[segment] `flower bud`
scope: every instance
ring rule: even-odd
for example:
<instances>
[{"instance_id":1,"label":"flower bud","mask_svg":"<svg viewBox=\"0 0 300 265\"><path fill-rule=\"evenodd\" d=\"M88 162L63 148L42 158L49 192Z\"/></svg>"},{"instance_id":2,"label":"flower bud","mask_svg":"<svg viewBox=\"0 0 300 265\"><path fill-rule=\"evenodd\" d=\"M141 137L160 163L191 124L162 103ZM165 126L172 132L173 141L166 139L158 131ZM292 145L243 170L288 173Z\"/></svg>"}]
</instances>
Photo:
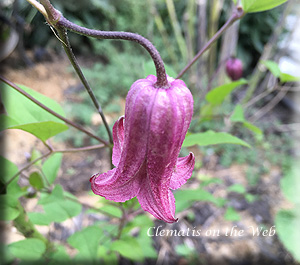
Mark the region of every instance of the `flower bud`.
<instances>
[{"instance_id":1,"label":"flower bud","mask_svg":"<svg viewBox=\"0 0 300 265\"><path fill-rule=\"evenodd\" d=\"M243 65L241 60L237 58L231 57L233 58L228 59L226 63L226 71L227 75L231 78L231 80L235 81L241 78L243 73Z\"/></svg>"}]
</instances>

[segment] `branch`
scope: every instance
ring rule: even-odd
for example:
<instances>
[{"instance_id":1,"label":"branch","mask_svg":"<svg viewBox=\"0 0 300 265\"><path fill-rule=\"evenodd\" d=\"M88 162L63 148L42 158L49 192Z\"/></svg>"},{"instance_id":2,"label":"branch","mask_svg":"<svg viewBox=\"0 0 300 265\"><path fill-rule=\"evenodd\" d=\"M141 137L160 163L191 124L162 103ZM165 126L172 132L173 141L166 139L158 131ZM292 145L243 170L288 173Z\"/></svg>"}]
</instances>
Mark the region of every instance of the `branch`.
<instances>
[{"instance_id":1,"label":"branch","mask_svg":"<svg viewBox=\"0 0 300 265\"><path fill-rule=\"evenodd\" d=\"M242 8L240 7L238 7L233 13L229 19L219 30L208 42L197 54L179 74L176 78L177 79L181 78L188 69L199 59L201 55L211 47L218 38L222 35L224 31L228 28L237 20L242 18L245 14Z\"/></svg>"},{"instance_id":2,"label":"branch","mask_svg":"<svg viewBox=\"0 0 300 265\"><path fill-rule=\"evenodd\" d=\"M29 168L37 162L47 157L52 154L57 153L77 152L89 151L99 149L106 147L106 145L105 145L101 144L103 145L86 146L88 147L75 148L69 149L55 150L51 149L50 151L39 157L27 164L23 167L10 179L5 183L3 189L6 187L17 177L25 170ZM2 189L1 191L3 191Z\"/></svg>"},{"instance_id":3,"label":"branch","mask_svg":"<svg viewBox=\"0 0 300 265\"><path fill-rule=\"evenodd\" d=\"M26 92L18 86L0 75L0 80L2 81L20 93L37 105L53 115L59 119L63 121L73 127L83 132L89 136L97 140L107 146L109 146L109 143L101 138L88 131L79 125L76 124L70 120L67 119L52 110Z\"/></svg>"},{"instance_id":4,"label":"branch","mask_svg":"<svg viewBox=\"0 0 300 265\"><path fill-rule=\"evenodd\" d=\"M56 27L56 29L63 44L63 47L73 67L76 72L82 83L86 89L89 95L92 100L94 105L101 117L106 129L109 139L110 144L113 144L113 140L112 136L111 131L107 122L105 116L99 103L97 100L95 95L88 82L84 76L73 52L67 35L67 31L64 28L60 27Z\"/></svg>"}]
</instances>

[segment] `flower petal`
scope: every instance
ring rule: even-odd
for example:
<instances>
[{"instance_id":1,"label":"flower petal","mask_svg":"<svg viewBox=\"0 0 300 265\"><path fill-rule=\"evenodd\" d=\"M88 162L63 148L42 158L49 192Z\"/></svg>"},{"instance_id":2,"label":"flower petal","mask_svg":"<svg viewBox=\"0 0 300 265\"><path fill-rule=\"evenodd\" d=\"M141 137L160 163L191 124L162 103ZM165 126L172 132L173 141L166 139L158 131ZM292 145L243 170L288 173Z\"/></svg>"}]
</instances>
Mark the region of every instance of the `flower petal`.
<instances>
[{"instance_id":1,"label":"flower petal","mask_svg":"<svg viewBox=\"0 0 300 265\"><path fill-rule=\"evenodd\" d=\"M117 166L119 163L121 157L122 149L123 151L124 135L124 116L121 116L116 122L113 127L113 143L114 143L112 155L112 162L114 166Z\"/></svg>"},{"instance_id":2,"label":"flower petal","mask_svg":"<svg viewBox=\"0 0 300 265\"><path fill-rule=\"evenodd\" d=\"M175 200L173 195L169 188L166 188L166 195L163 199L158 201L156 195L154 190L153 192L152 186L148 177L144 176L145 177L142 177L141 187L139 192L137 196L137 198L142 208L146 211L147 211L155 217L168 223L173 223L177 221L178 220L174 218L175 212Z\"/></svg>"},{"instance_id":3,"label":"flower petal","mask_svg":"<svg viewBox=\"0 0 300 265\"><path fill-rule=\"evenodd\" d=\"M112 200L116 202L124 202L131 199L137 195L140 189L141 183L141 173L139 172L133 177L128 180L129 181L123 182L124 178L117 170L117 168L115 168L103 174L97 174L93 175L90 179L92 191L96 194L104 197L109 200ZM112 180L117 179L116 182Z\"/></svg>"},{"instance_id":4,"label":"flower petal","mask_svg":"<svg viewBox=\"0 0 300 265\"><path fill-rule=\"evenodd\" d=\"M179 188L184 184L185 184L187 180L191 177L194 167L195 162L195 158L193 153L190 153L189 155L185 157L181 157L177 159L177 162L172 175L170 182L170 188L174 190L178 189Z\"/></svg>"}]
</instances>

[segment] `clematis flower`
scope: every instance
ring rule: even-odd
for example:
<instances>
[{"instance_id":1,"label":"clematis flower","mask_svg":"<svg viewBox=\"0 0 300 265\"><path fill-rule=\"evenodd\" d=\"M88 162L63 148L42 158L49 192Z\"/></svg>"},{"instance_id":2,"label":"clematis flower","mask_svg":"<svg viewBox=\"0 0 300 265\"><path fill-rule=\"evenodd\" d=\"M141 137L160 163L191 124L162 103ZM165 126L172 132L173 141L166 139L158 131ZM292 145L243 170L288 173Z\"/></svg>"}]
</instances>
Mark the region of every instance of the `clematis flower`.
<instances>
[{"instance_id":1,"label":"clematis flower","mask_svg":"<svg viewBox=\"0 0 300 265\"><path fill-rule=\"evenodd\" d=\"M171 190L177 189L183 185L192 174L195 161L193 153L185 157L178 158L179 153L193 114L193 97L183 81L168 77L169 87L165 88L155 87L156 77L151 75L144 79L137 80L132 86L126 98L125 117L120 117L113 127L113 139L114 143L112 159L115 168L105 173L93 175L90 180L93 192L110 200L118 202L124 202L136 196L142 208L150 213L155 217L168 223L175 223L175 200Z\"/></svg>"}]
</instances>

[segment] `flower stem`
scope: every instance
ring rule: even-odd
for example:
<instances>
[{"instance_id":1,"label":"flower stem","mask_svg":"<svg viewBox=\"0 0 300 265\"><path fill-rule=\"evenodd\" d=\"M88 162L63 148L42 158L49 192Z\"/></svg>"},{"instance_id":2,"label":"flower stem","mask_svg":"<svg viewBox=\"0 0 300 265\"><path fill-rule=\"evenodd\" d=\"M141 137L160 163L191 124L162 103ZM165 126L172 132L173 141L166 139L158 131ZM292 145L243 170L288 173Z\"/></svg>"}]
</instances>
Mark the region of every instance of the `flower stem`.
<instances>
[{"instance_id":1,"label":"flower stem","mask_svg":"<svg viewBox=\"0 0 300 265\"><path fill-rule=\"evenodd\" d=\"M100 39L112 39L127 40L135 42L139 44L145 48L151 56L156 68L157 80L156 87L168 87L169 85L166 77L166 73L163 61L159 53L152 43L147 39L138 34L127 32L107 31L103 31L85 28L77 25L71 22L62 16L61 16L59 20L56 25L72 31L85 36L88 36Z\"/></svg>"},{"instance_id":2,"label":"flower stem","mask_svg":"<svg viewBox=\"0 0 300 265\"><path fill-rule=\"evenodd\" d=\"M237 20L243 17L245 13L244 12L242 8L243 7L237 7L237 9L236 9L228 20L219 30L207 43L196 55L188 64L179 74L176 78L177 79L181 78L190 67L199 59L201 55L211 47L218 38L222 35L224 31L228 28Z\"/></svg>"},{"instance_id":3,"label":"flower stem","mask_svg":"<svg viewBox=\"0 0 300 265\"><path fill-rule=\"evenodd\" d=\"M138 34L128 32L108 31L103 31L85 28L77 25L64 18L62 14L52 6L49 0L39 0L44 7L47 13L46 19L50 25L57 29L60 27L70 30L77 33L81 35L93 37L100 39L112 39L127 40L135 42L139 44L145 48L151 56L156 68L157 79L156 86L158 87L165 88L169 86L169 84L167 80L166 73L163 61L159 53L152 43L147 39ZM26 0L32 4L32 0Z\"/></svg>"},{"instance_id":4,"label":"flower stem","mask_svg":"<svg viewBox=\"0 0 300 265\"><path fill-rule=\"evenodd\" d=\"M20 93L26 97L34 103L45 110L53 115L59 119L63 121L73 127L83 132L89 136L97 140L107 146L110 146L108 142L90 132L85 129L79 125L65 118L59 114L55 112L33 97L18 86L12 82L8 80L0 75L0 80L2 81Z\"/></svg>"}]
</instances>

